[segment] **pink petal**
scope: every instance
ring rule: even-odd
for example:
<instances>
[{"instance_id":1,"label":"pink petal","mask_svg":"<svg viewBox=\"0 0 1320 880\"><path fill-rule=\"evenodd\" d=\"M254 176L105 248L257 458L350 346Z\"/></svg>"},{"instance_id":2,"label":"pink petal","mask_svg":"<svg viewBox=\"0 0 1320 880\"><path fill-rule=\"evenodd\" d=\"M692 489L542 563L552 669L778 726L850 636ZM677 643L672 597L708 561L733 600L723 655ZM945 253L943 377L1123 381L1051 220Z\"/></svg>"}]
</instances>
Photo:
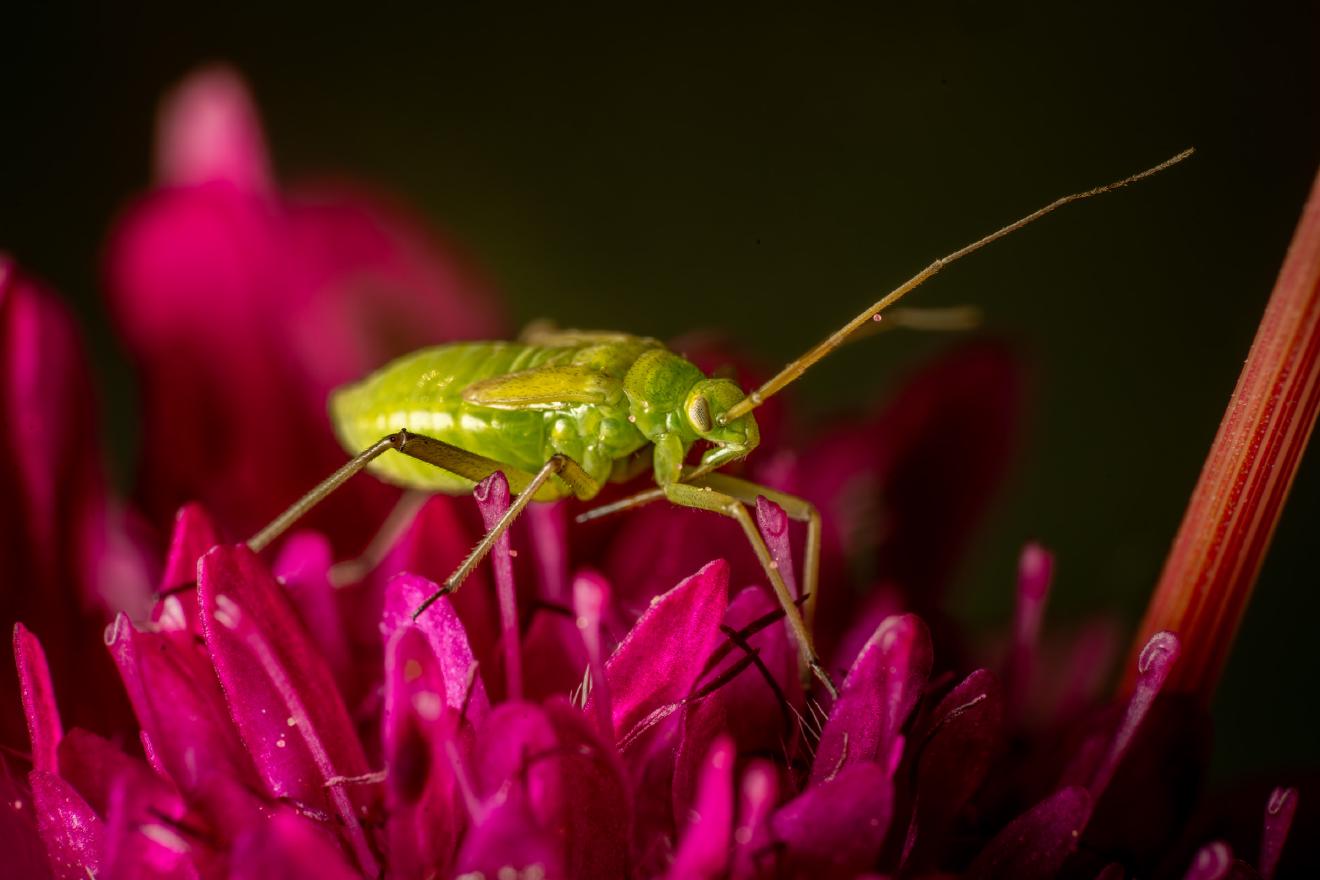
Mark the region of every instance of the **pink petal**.
<instances>
[{"instance_id":1,"label":"pink petal","mask_svg":"<svg viewBox=\"0 0 1320 880\"><path fill-rule=\"evenodd\" d=\"M559 740L559 762L562 774L561 788L564 812L559 824L568 876L576 878L617 877L625 875L628 863L628 851L633 819L633 803L618 756L611 743L603 741L582 712L561 698L547 701L544 708Z\"/></svg>"},{"instance_id":2,"label":"pink petal","mask_svg":"<svg viewBox=\"0 0 1320 880\"><path fill-rule=\"evenodd\" d=\"M1231 848L1221 840L1206 845L1198 851L1184 876L1185 880L1260 880L1261 875L1246 862L1234 858Z\"/></svg>"},{"instance_id":3,"label":"pink petal","mask_svg":"<svg viewBox=\"0 0 1320 880\"><path fill-rule=\"evenodd\" d=\"M476 747L472 756L472 775L477 794L486 799L497 798L511 787L519 789L533 816L542 824L550 826L562 809L561 772L554 762L547 760L559 747L554 728L540 707L526 703L502 703L493 710L475 734Z\"/></svg>"},{"instance_id":4,"label":"pink petal","mask_svg":"<svg viewBox=\"0 0 1320 880\"><path fill-rule=\"evenodd\" d=\"M46 657L38 639L20 623L14 625L13 642L23 708L26 717L34 769L57 773L58 764L57 751L63 731Z\"/></svg>"},{"instance_id":5,"label":"pink petal","mask_svg":"<svg viewBox=\"0 0 1320 880\"><path fill-rule=\"evenodd\" d=\"M351 661L348 634L340 617L335 590L330 581L329 572L333 559L329 542L320 534L303 531L290 536L284 543L272 569L321 654L327 661L342 691L349 685Z\"/></svg>"},{"instance_id":6,"label":"pink petal","mask_svg":"<svg viewBox=\"0 0 1320 880\"><path fill-rule=\"evenodd\" d=\"M1181 832L1196 805L1203 786L1210 753L1210 721L1207 710L1197 701L1153 692L1172 663L1173 655L1165 649L1171 646L1158 634L1142 654L1142 673L1128 706L1113 705L1107 722L1093 726L1093 736L1100 740L1089 760L1080 753L1065 778L1089 785L1095 809L1087 828L1088 841L1102 851L1126 853L1128 863L1139 866L1154 864L1167 849L1169 840Z\"/></svg>"},{"instance_id":7,"label":"pink petal","mask_svg":"<svg viewBox=\"0 0 1320 880\"><path fill-rule=\"evenodd\" d=\"M190 503L180 508L176 516L163 572L159 584L158 595L166 598L156 603L152 613L152 621L167 629L185 629L200 636L202 632L199 607L194 589L198 578L198 563L205 552L218 543L217 532L208 514L200 505ZM173 597L178 604L173 606L167 601Z\"/></svg>"},{"instance_id":8,"label":"pink petal","mask_svg":"<svg viewBox=\"0 0 1320 880\"><path fill-rule=\"evenodd\" d=\"M269 164L257 109L241 77L227 67L211 67L194 73L165 98L159 111L156 152L157 177L162 183L182 186L224 181L244 190L263 193L270 185Z\"/></svg>"},{"instance_id":9,"label":"pink petal","mask_svg":"<svg viewBox=\"0 0 1320 880\"><path fill-rule=\"evenodd\" d=\"M746 880L757 875L759 854L770 850L771 836L769 821L777 799L778 781L774 765L759 759L750 763L743 775L741 784L737 824L733 834L735 847L733 858L732 877L736 880Z\"/></svg>"},{"instance_id":10,"label":"pink petal","mask_svg":"<svg viewBox=\"0 0 1320 880\"><path fill-rule=\"evenodd\" d=\"M799 595L795 569L793 565L789 536L789 519L783 508L759 495L756 500L755 513L759 530L791 595L796 599Z\"/></svg>"},{"instance_id":11,"label":"pink petal","mask_svg":"<svg viewBox=\"0 0 1320 880\"><path fill-rule=\"evenodd\" d=\"M232 855L230 876L244 880L283 880L300 877L314 877L320 880L361 880L362 875L347 864L331 836L287 810L282 810L269 821L258 826L237 841Z\"/></svg>"},{"instance_id":12,"label":"pink petal","mask_svg":"<svg viewBox=\"0 0 1320 880\"><path fill-rule=\"evenodd\" d=\"M96 645L104 609L122 607L144 614L149 606L150 587L144 558L129 534L122 511L108 499L98 438L96 408L88 369L72 317L56 298L22 275L9 259L0 254L0 493L6 513L0 526L0 570L11 587L0 591L0 625L10 629L19 621L42 637L52 679L65 688L65 720L115 724L127 721L127 708L114 681L113 668ZM26 732L22 717L13 710L0 713L0 741L22 743ZM15 676L0 676L0 704L15 709L21 704Z\"/></svg>"},{"instance_id":13,"label":"pink petal","mask_svg":"<svg viewBox=\"0 0 1320 880\"><path fill-rule=\"evenodd\" d=\"M445 689L445 702L450 708L458 709L466 706L466 717L474 722L480 721L489 710L489 702L466 631L448 598L441 598L429 607L414 623L426 637L442 671ZM428 597L438 589L436 585L422 577L410 574L400 574L390 580L386 588L384 610L380 626L381 635L388 640L398 628L413 625L412 613Z\"/></svg>"},{"instance_id":14,"label":"pink petal","mask_svg":"<svg viewBox=\"0 0 1320 880\"><path fill-rule=\"evenodd\" d=\"M674 764L673 813L680 818L690 810L708 753L721 735L732 736L737 753L775 755L791 751L799 732L798 712L804 711L797 669L798 656L781 619L745 637L746 646L754 655L755 662L747 666L748 654L731 636L753 628L779 612L779 604L762 588L748 588L738 593L728 607L722 627L726 640L712 656L728 651L703 677L702 682L713 682L742 665L742 671L697 703L685 707L682 722L682 739Z\"/></svg>"},{"instance_id":15,"label":"pink petal","mask_svg":"<svg viewBox=\"0 0 1320 880\"><path fill-rule=\"evenodd\" d=\"M560 880L568 876L563 866L563 857L553 836L534 819L522 797L510 796L496 804L466 835L455 864L455 876L508 877L540 876L548 880Z\"/></svg>"},{"instance_id":16,"label":"pink petal","mask_svg":"<svg viewBox=\"0 0 1320 880\"><path fill-rule=\"evenodd\" d=\"M206 861L179 832L186 811L183 802L171 786L140 760L125 754L116 746L99 736L74 728L60 745L60 772L62 780L72 785L98 815L105 817L103 862L108 877L196 877L196 872L190 861L193 856Z\"/></svg>"},{"instance_id":17,"label":"pink petal","mask_svg":"<svg viewBox=\"0 0 1320 880\"><path fill-rule=\"evenodd\" d=\"M490 554L490 561L495 574L496 590L500 607L502 659L506 678L505 697L510 700L521 700L523 693L522 660L520 650L521 639L509 534L507 529L497 540ZM473 488L473 496L479 507L485 528L489 532L500 522L509 508L510 494L508 480L502 472L496 471Z\"/></svg>"},{"instance_id":18,"label":"pink petal","mask_svg":"<svg viewBox=\"0 0 1320 880\"><path fill-rule=\"evenodd\" d=\"M33 770L29 777L36 810L37 827L47 852L52 875L57 880L85 880L100 873L105 843L105 830L103 822L70 784L49 771Z\"/></svg>"},{"instance_id":19,"label":"pink petal","mask_svg":"<svg viewBox=\"0 0 1320 880\"><path fill-rule=\"evenodd\" d=\"M534 610L522 646L525 674L525 684L527 699L540 700L554 695L570 693L582 684L585 670L590 662L583 640L583 634L573 617L554 609L539 608Z\"/></svg>"},{"instance_id":20,"label":"pink petal","mask_svg":"<svg viewBox=\"0 0 1320 880\"><path fill-rule=\"evenodd\" d=\"M391 604L394 587L390 579L403 573L413 576L432 592L454 571L480 536L479 524L463 518L458 507L458 499L436 495L427 500L403 535L372 574L370 579L373 590L378 590L387 618L402 620L405 614L408 618L428 593L410 592L408 601L416 600L413 605ZM445 599L461 622L470 651L480 663L483 671L496 669L499 622L493 588L484 566L480 566L468 578L459 590ZM444 658L446 654L437 648L437 655Z\"/></svg>"},{"instance_id":21,"label":"pink petal","mask_svg":"<svg viewBox=\"0 0 1320 880\"><path fill-rule=\"evenodd\" d=\"M814 785L779 809L770 820L775 838L785 847L787 860L800 868L817 872L829 870L841 876L870 867L879 856L890 823L893 807L893 792L890 769L871 763L859 763L848 767L829 779Z\"/></svg>"},{"instance_id":22,"label":"pink petal","mask_svg":"<svg viewBox=\"0 0 1320 880\"><path fill-rule=\"evenodd\" d=\"M199 864L218 861L211 853L199 854L181 832L185 810L184 804L172 787L140 760L125 754L116 746L95 735L74 728L65 739L60 748L61 773L105 819L105 846L103 860L107 878L196 878L197 871L192 859L196 857Z\"/></svg>"},{"instance_id":23,"label":"pink petal","mask_svg":"<svg viewBox=\"0 0 1320 880\"><path fill-rule=\"evenodd\" d=\"M834 777L846 767L861 762L883 761L890 752L892 744L919 697L929 675L933 659L929 633L922 621L913 614L886 618L863 648L842 685L840 695L823 730L811 771L812 784Z\"/></svg>"},{"instance_id":24,"label":"pink petal","mask_svg":"<svg viewBox=\"0 0 1320 880\"><path fill-rule=\"evenodd\" d=\"M1272 791L1267 804L1258 865L1261 876L1267 880L1271 880L1276 870L1298 806L1299 794L1297 788L1284 788L1280 787Z\"/></svg>"},{"instance_id":25,"label":"pink petal","mask_svg":"<svg viewBox=\"0 0 1320 880\"><path fill-rule=\"evenodd\" d=\"M204 773L200 784L190 793L190 806L195 809L203 825L211 830L224 852L239 838L266 823L274 816L279 808L256 793L253 788L221 773Z\"/></svg>"},{"instance_id":26,"label":"pink petal","mask_svg":"<svg viewBox=\"0 0 1320 880\"><path fill-rule=\"evenodd\" d=\"M383 744L387 771L389 817L387 827L393 872L400 877L422 877L447 867L455 852L464 824L457 787L445 757L445 747L458 728L458 708L445 705L445 675L422 630L407 624L396 629L387 645Z\"/></svg>"},{"instance_id":27,"label":"pink petal","mask_svg":"<svg viewBox=\"0 0 1320 880\"><path fill-rule=\"evenodd\" d=\"M1012 643L1008 652L1005 672L1010 702L1016 717L1032 689L1040 630L1053 573L1054 561L1052 555L1038 544L1032 543L1024 547L1020 556Z\"/></svg>"},{"instance_id":28,"label":"pink petal","mask_svg":"<svg viewBox=\"0 0 1320 880\"><path fill-rule=\"evenodd\" d=\"M680 843L669 875L674 878L717 878L724 875L729 861L732 841L733 809L733 774L735 755L732 741L726 736L714 743L703 763L697 794L689 815L677 817L682 829Z\"/></svg>"},{"instance_id":29,"label":"pink petal","mask_svg":"<svg viewBox=\"0 0 1320 880\"><path fill-rule=\"evenodd\" d=\"M1184 876L1185 880L1226 880L1232 868L1233 857L1231 848L1224 842L1218 841L1205 845L1197 852Z\"/></svg>"},{"instance_id":30,"label":"pink petal","mask_svg":"<svg viewBox=\"0 0 1320 880\"><path fill-rule=\"evenodd\" d=\"M575 576L572 587L573 608L576 615L574 622L586 654L588 672L592 686L591 699L599 732L610 740L614 740L615 732L612 726L613 710L604 663L602 632L603 621L610 609L612 593L609 583L601 576L592 571L582 571Z\"/></svg>"},{"instance_id":31,"label":"pink petal","mask_svg":"<svg viewBox=\"0 0 1320 880\"><path fill-rule=\"evenodd\" d=\"M255 771L239 737L209 656L188 631L145 631L134 628L122 614L107 630L106 642L122 676L145 742L150 742L150 754L158 768L186 792L192 792L207 774L217 772L251 785L256 779Z\"/></svg>"},{"instance_id":32,"label":"pink petal","mask_svg":"<svg viewBox=\"0 0 1320 880\"><path fill-rule=\"evenodd\" d=\"M851 610L849 622L843 631L833 655L831 669L843 671L850 669L865 646L877 629L887 618L905 613L907 606L902 591L895 585L887 583L873 584L864 591L860 603Z\"/></svg>"},{"instance_id":33,"label":"pink petal","mask_svg":"<svg viewBox=\"0 0 1320 880\"><path fill-rule=\"evenodd\" d=\"M543 503L530 505L524 512L523 517L527 524L527 530L532 540L533 558L538 568L541 597L550 602L565 602L568 598L568 558L567 503Z\"/></svg>"},{"instance_id":34,"label":"pink petal","mask_svg":"<svg viewBox=\"0 0 1320 880\"><path fill-rule=\"evenodd\" d=\"M923 736L917 768L916 793L916 848L910 858L919 866L927 854L934 856L952 828L954 821L980 787L998 753L1003 736L1004 698L999 682L986 669L974 672L952 690L933 710Z\"/></svg>"},{"instance_id":35,"label":"pink petal","mask_svg":"<svg viewBox=\"0 0 1320 880\"><path fill-rule=\"evenodd\" d=\"M346 841L364 871L374 873L375 861L357 817L379 796L379 786L329 784L341 777L363 777L368 770L364 753L328 668L270 574L246 546L213 548L200 563L199 593L203 603L206 640L235 723L270 795L291 799L340 816Z\"/></svg>"},{"instance_id":36,"label":"pink petal","mask_svg":"<svg viewBox=\"0 0 1320 880\"><path fill-rule=\"evenodd\" d=\"M132 784L121 778L112 788L107 808L105 862L107 866L105 876L113 880L198 880L200 862L213 872L218 871L220 859L211 854L198 852L178 828L141 809L141 802L131 794Z\"/></svg>"},{"instance_id":37,"label":"pink petal","mask_svg":"<svg viewBox=\"0 0 1320 880\"><path fill-rule=\"evenodd\" d=\"M708 512L673 508L664 502L658 502L617 517L617 532L608 543L600 565L607 580L615 586L615 607L625 626L629 626L649 608L652 600L715 558L727 562L729 583L736 589L764 582L764 573L739 526L730 519Z\"/></svg>"},{"instance_id":38,"label":"pink petal","mask_svg":"<svg viewBox=\"0 0 1320 880\"><path fill-rule=\"evenodd\" d=\"M1058 791L1006 826L982 851L968 870L968 880L1048 880L1055 876L1067 858L1074 851L1091 815L1091 798L1085 788L1073 786Z\"/></svg>"},{"instance_id":39,"label":"pink petal","mask_svg":"<svg viewBox=\"0 0 1320 880\"><path fill-rule=\"evenodd\" d=\"M59 773L62 779L72 785L98 814L104 816L108 814L113 792L118 786L125 789L130 811L135 815L174 819L182 817L185 811L184 804L172 786L153 772L145 762L130 756L104 738L74 727L64 739L59 749Z\"/></svg>"},{"instance_id":40,"label":"pink petal","mask_svg":"<svg viewBox=\"0 0 1320 880\"><path fill-rule=\"evenodd\" d=\"M613 704L614 729L623 738L655 711L676 704L686 696L702 670L707 656L718 635L718 627L727 603L728 565L722 560L715 560L665 594L656 598L617 648L606 664L606 675Z\"/></svg>"},{"instance_id":41,"label":"pink petal","mask_svg":"<svg viewBox=\"0 0 1320 880\"><path fill-rule=\"evenodd\" d=\"M96 457L80 461L80 454L95 451L95 433L71 430L93 416L93 405L87 367L74 323L64 307L44 290L20 275L7 257L0 255L0 398L5 453L6 498L21 515L13 525L24 530L29 546L17 543L2 546L17 558L4 560L14 566L23 561L32 567L31 574L47 579L74 572L59 572L64 532L76 524L64 518L79 513L80 494L104 491ZM79 480L88 482L80 489Z\"/></svg>"},{"instance_id":42,"label":"pink petal","mask_svg":"<svg viewBox=\"0 0 1320 880\"><path fill-rule=\"evenodd\" d=\"M1098 798L1108 786L1118 765L1127 752L1136 734L1152 705L1180 652L1180 642L1175 634L1167 632L1155 633L1143 649L1139 658L1138 680L1122 720L1115 733L1108 752L1097 770L1089 788L1094 798Z\"/></svg>"},{"instance_id":43,"label":"pink petal","mask_svg":"<svg viewBox=\"0 0 1320 880\"><path fill-rule=\"evenodd\" d=\"M747 640L748 646L756 652L757 664L741 673L718 692L729 716L729 731L733 736L740 754L774 754L793 742L799 731L794 710L802 710L803 696L798 670L798 653L783 621L778 621L752 634ZM779 610L780 606L766 589L749 588L738 593L728 607L724 622L726 630L738 631ZM746 656L743 649L735 649L709 676L714 677Z\"/></svg>"},{"instance_id":44,"label":"pink petal","mask_svg":"<svg viewBox=\"0 0 1320 880\"><path fill-rule=\"evenodd\" d=\"M402 804L414 803L424 794L429 780L437 768L438 746L454 733L458 715L444 702L445 686L444 675L425 637L415 626L404 626L394 631L386 648L386 675L382 741L384 745L390 796Z\"/></svg>"},{"instance_id":45,"label":"pink petal","mask_svg":"<svg viewBox=\"0 0 1320 880\"><path fill-rule=\"evenodd\" d=\"M684 707L681 726L681 738L677 753L673 755L672 812L674 822L680 829L699 797L702 784L709 770L708 760L714 748L729 737L730 718L724 689L720 689L700 701Z\"/></svg>"},{"instance_id":46,"label":"pink petal","mask_svg":"<svg viewBox=\"0 0 1320 880\"><path fill-rule=\"evenodd\" d=\"M0 853L4 853L5 864L15 877L43 880L50 877L50 869L45 849L38 831L33 799L28 791L20 787L19 782L7 773L0 773Z\"/></svg>"}]
</instances>

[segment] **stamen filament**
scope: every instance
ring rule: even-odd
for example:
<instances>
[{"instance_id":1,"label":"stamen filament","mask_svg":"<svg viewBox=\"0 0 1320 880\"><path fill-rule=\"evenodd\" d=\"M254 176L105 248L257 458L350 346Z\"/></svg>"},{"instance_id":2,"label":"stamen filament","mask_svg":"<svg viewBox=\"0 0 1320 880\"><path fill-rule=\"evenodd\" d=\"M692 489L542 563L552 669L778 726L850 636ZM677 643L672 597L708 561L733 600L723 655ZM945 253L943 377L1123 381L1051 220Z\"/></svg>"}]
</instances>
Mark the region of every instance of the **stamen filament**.
<instances>
[{"instance_id":1,"label":"stamen filament","mask_svg":"<svg viewBox=\"0 0 1320 880\"><path fill-rule=\"evenodd\" d=\"M501 621L502 640L506 680L506 698L512 701L521 700L523 691L520 633L516 593L513 577L509 532L507 528L497 539L491 555L492 566L494 570ZM510 491L508 482L503 473L497 471L478 484L472 492L479 507L485 528L491 531L501 520L510 507Z\"/></svg>"}]
</instances>

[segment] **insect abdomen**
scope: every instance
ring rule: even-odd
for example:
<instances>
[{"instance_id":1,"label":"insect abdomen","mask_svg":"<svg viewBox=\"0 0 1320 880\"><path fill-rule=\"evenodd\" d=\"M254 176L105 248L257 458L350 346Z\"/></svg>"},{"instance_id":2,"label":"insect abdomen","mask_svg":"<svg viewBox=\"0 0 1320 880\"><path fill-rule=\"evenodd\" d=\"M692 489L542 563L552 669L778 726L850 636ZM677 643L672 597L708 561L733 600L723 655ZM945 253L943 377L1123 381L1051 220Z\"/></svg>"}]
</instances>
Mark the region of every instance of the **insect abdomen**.
<instances>
[{"instance_id":1,"label":"insect abdomen","mask_svg":"<svg viewBox=\"0 0 1320 880\"><path fill-rule=\"evenodd\" d=\"M530 471L540 467L544 435L541 413L501 411L468 406L461 398L463 388L475 381L520 369L538 354L526 346L496 342L447 345L420 350L394 361L361 382L339 389L331 396L330 409L336 432L347 451L359 452L389 433L405 429L430 436L464 449ZM460 494L471 488L471 482L409 457L388 453L371 464L371 470L383 479L411 488Z\"/></svg>"},{"instance_id":2,"label":"insect abdomen","mask_svg":"<svg viewBox=\"0 0 1320 880\"><path fill-rule=\"evenodd\" d=\"M570 362L581 347L546 347L500 342L441 345L404 356L356 384L335 391L329 404L335 429L346 450L357 453L389 434L404 428L530 472L537 471L554 451L566 451L603 482L613 457L622 450L616 441L603 449L595 433L603 422L628 425L626 403L618 413L596 406L574 406L552 411L498 409L465 403L461 392L476 381L543 366ZM386 453L369 466L381 478L411 488L455 494L469 491L472 482L406 456ZM645 443L639 433L627 452Z\"/></svg>"}]
</instances>

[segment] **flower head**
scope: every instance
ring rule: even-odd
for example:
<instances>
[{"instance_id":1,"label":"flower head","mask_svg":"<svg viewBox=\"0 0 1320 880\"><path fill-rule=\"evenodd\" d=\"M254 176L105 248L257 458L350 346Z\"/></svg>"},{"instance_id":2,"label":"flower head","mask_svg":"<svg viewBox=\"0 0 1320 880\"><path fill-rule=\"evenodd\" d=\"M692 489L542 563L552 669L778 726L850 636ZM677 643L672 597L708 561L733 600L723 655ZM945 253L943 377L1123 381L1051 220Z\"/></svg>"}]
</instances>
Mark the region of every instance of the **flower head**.
<instances>
[{"instance_id":1,"label":"flower head","mask_svg":"<svg viewBox=\"0 0 1320 880\"><path fill-rule=\"evenodd\" d=\"M793 455L771 410L763 459L745 463L748 476L814 501L827 522L818 631L840 689L836 699L804 685L786 620L738 532L710 515L655 505L584 528L569 527L564 503L530 511L462 590L412 615L511 501L503 474L479 484L473 501L433 498L409 514L384 551L346 569L336 561L373 531L383 491L361 483L359 496L261 556L222 537L249 529L337 464L319 410L327 387L382 357L399 340L350 320L366 279L398 286L390 301L413 333L484 330L450 264L354 201L308 202L276 194L247 92L230 72L210 71L188 82L163 111L159 164L164 185L129 214L110 251L116 301L146 377L150 448L143 487L149 516L175 515L169 548L156 560L118 535L84 421L88 385L66 320L48 297L0 264L0 323L7 358L0 439L18 452L0 474L14 494L25 541L0 545L0 565L43 588L13 614L18 689L8 705L27 733L26 754L1 753L5 852L33 876L687 878L851 877L1112 878L1161 870L1203 877L1275 875L1300 798L1293 788L1260 799L1252 825L1262 842L1248 864L1194 819L1207 729L1200 702L1181 700L1176 672L1203 632L1154 630L1127 666L1131 687L1113 700L1100 687L1113 640L1089 630L1056 658L1041 621L1053 586L1054 558L1036 544L1023 550L1006 650L984 654L947 621L941 588L1010 454L1020 396L1019 365L1002 346L965 345L919 373L886 408L810 440L809 455ZM782 509L761 497L755 516L779 571L796 572L803 540ZM116 672L132 724L84 698L82 657ZM200 439L213 444L195 457L157 454ZM48 436L59 440L50 459L20 454ZM99 640L79 628L98 613L109 623ZM270 440L275 417L291 430Z\"/></svg>"}]
</instances>

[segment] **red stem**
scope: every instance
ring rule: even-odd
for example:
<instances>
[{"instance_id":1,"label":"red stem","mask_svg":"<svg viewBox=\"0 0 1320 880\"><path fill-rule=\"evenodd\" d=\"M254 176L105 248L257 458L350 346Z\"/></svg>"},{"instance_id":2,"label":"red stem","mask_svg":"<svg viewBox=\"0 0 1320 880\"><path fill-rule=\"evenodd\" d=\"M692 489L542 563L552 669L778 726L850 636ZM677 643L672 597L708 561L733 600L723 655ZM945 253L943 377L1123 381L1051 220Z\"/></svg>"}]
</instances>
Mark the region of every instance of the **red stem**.
<instances>
[{"instance_id":1,"label":"red stem","mask_svg":"<svg viewBox=\"0 0 1320 880\"><path fill-rule=\"evenodd\" d=\"M1183 652L1166 685L1166 691L1195 695L1208 703L1214 692L1320 407L1320 177L1316 178L1265 313L1134 644L1134 656L1127 664L1130 690L1136 654L1155 632L1165 629L1179 634Z\"/></svg>"}]
</instances>

